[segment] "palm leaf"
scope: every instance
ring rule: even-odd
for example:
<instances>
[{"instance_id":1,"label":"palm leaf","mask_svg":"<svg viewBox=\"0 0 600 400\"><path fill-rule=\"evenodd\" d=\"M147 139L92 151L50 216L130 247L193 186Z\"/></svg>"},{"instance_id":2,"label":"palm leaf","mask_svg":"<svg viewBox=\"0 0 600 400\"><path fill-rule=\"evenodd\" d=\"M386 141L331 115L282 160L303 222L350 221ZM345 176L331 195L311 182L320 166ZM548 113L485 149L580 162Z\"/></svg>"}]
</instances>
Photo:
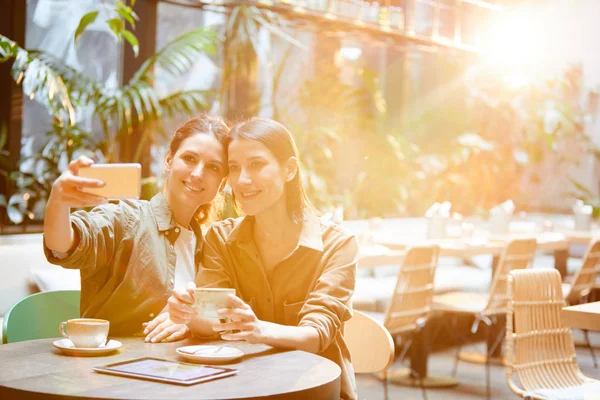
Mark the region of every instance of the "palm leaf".
<instances>
[{"instance_id":1,"label":"palm leaf","mask_svg":"<svg viewBox=\"0 0 600 400\"><path fill-rule=\"evenodd\" d=\"M184 34L168 44L162 49L147 60L143 64L130 81L130 84L134 84L141 80L151 82L153 77L153 67L157 66L172 76L177 76L187 72L201 55L214 53L215 49L216 36L213 30L205 28L200 28Z\"/></svg>"},{"instance_id":2,"label":"palm leaf","mask_svg":"<svg viewBox=\"0 0 600 400\"><path fill-rule=\"evenodd\" d=\"M3 58L0 58L0 64L16 57L18 53L19 47L14 41L12 41L4 36L0 35L0 56Z\"/></svg>"},{"instance_id":3,"label":"palm leaf","mask_svg":"<svg viewBox=\"0 0 600 400\"><path fill-rule=\"evenodd\" d=\"M575 187L579 192L579 196L583 195L587 199L595 198L594 197L594 195L590 189L583 184L577 180L572 178L569 178L569 180Z\"/></svg>"},{"instance_id":4,"label":"palm leaf","mask_svg":"<svg viewBox=\"0 0 600 400\"><path fill-rule=\"evenodd\" d=\"M278 37L303 50L307 51L310 49L301 42L285 32L282 25L282 20L278 18L265 18L262 14L256 15L256 20L260 25L262 27L268 30L272 34Z\"/></svg>"},{"instance_id":5,"label":"palm leaf","mask_svg":"<svg viewBox=\"0 0 600 400\"><path fill-rule=\"evenodd\" d=\"M61 77L67 88L72 99L77 101L79 104L84 105L96 98L104 95L104 87L97 82L86 77L74 69L66 65L61 61L50 55L49 54L37 51L28 52L41 61Z\"/></svg>"},{"instance_id":6,"label":"palm leaf","mask_svg":"<svg viewBox=\"0 0 600 400\"><path fill-rule=\"evenodd\" d=\"M208 96L215 93L213 91L195 90L186 91L178 92L160 100L159 103L165 114L171 118L179 114L192 114L197 112L206 110L210 107L210 103L207 99Z\"/></svg>"},{"instance_id":7,"label":"palm leaf","mask_svg":"<svg viewBox=\"0 0 600 400\"><path fill-rule=\"evenodd\" d=\"M45 107L53 115L60 115L61 110L65 112L67 121L71 125L75 125L75 111L73 93L84 93L88 87L85 83L90 82L74 70L69 68L57 60L46 54L36 51L28 51L19 47L15 42L0 34L0 62L4 62L14 58L11 73L14 80L23 87L24 94L37 101Z\"/></svg>"},{"instance_id":8,"label":"palm leaf","mask_svg":"<svg viewBox=\"0 0 600 400\"><path fill-rule=\"evenodd\" d=\"M106 121L114 117L117 128L120 132L132 132L135 126L144 122L149 123L160 119L163 114L163 104L171 107L166 111L170 115L175 112L174 103L167 101L162 104L151 84L153 80L153 67L158 66L168 75L177 76L189 70L201 55L214 50L215 33L203 27L183 35L176 39L146 61L135 74L128 84L112 93L103 93L96 112L102 120ZM190 96L183 95L181 99L192 100ZM190 107L191 109L206 108L203 102L201 107ZM178 111L184 110L180 101ZM168 98L177 99L177 93ZM196 103L200 99L196 97Z\"/></svg>"},{"instance_id":9,"label":"palm leaf","mask_svg":"<svg viewBox=\"0 0 600 400\"><path fill-rule=\"evenodd\" d=\"M223 38L223 66L221 82L221 95L220 104L224 107L237 107L230 103L230 89L242 80L253 82L256 78L256 61L258 56L265 52L260 49L259 33L261 29L266 29L269 33L282 39L299 48L306 49L306 46L292 36L285 32L284 20L271 11L252 6L242 5L233 8L221 32ZM253 109L249 105L248 110Z\"/></svg>"}]
</instances>

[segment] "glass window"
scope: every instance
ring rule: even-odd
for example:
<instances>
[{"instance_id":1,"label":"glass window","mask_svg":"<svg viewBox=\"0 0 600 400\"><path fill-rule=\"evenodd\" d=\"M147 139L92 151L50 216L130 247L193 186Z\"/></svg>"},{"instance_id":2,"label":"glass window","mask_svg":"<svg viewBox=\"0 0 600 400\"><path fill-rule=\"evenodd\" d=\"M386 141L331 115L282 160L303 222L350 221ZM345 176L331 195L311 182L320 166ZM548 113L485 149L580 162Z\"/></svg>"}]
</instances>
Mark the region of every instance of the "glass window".
<instances>
[{"instance_id":1,"label":"glass window","mask_svg":"<svg viewBox=\"0 0 600 400\"><path fill-rule=\"evenodd\" d=\"M29 49L39 49L51 55L70 67L80 72L86 77L97 81L107 88L116 88L120 84L122 51L122 46L104 22L113 8L109 1L101 3L94 0L28 0L25 47ZM31 151L39 151L43 144L45 133L51 129L52 119L45 108L35 101L25 97L24 102L22 133L23 144L21 158L31 155L22 153ZM75 44L73 37L82 16L93 10L100 10L100 14L94 23L90 25ZM92 118L92 110L79 110L78 123L86 131L96 130L99 139L100 131L93 129Z\"/></svg>"}]
</instances>

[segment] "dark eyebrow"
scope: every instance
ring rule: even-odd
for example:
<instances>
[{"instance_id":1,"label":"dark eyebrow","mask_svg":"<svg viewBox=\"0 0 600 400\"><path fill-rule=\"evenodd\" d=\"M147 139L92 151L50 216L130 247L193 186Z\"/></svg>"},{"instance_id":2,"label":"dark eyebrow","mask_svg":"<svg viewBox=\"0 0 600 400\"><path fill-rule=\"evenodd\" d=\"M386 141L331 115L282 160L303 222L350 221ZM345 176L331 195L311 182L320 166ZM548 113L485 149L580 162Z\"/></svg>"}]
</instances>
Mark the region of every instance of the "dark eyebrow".
<instances>
[{"instance_id":1,"label":"dark eyebrow","mask_svg":"<svg viewBox=\"0 0 600 400\"><path fill-rule=\"evenodd\" d=\"M192 150L184 150L182 153L182 155L189 154L193 155L197 157L199 157L199 154Z\"/></svg>"},{"instance_id":2,"label":"dark eyebrow","mask_svg":"<svg viewBox=\"0 0 600 400\"><path fill-rule=\"evenodd\" d=\"M184 151L183 151L182 155L190 154L198 158L201 156L197 153L191 150L186 150ZM222 166L223 164L224 163L220 160L216 159L212 159L208 161L210 162L216 163Z\"/></svg>"},{"instance_id":3,"label":"dark eyebrow","mask_svg":"<svg viewBox=\"0 0 600 400\"><path fill-rule=\"evenodd\" d=\"M266 161L266 158L265 158L261 156L253 156L255 157L251 157L246 161L257 161L255 160L262 161ZM238 162L234 160L230 160L229 159L228 164L238 164Z\"/></svg>"},{"instance_id":4,"label":"dark eyebrow","mask_svg":"<svg viewBox=\"0 0 600 400\"><path fill-rule=\"evenodd\" d=\"M256 156L249 158L249 161L257 161L255 160L262 161L266 161L266 159L264 157L260 156Z\"/></svg>"}]
</instances>

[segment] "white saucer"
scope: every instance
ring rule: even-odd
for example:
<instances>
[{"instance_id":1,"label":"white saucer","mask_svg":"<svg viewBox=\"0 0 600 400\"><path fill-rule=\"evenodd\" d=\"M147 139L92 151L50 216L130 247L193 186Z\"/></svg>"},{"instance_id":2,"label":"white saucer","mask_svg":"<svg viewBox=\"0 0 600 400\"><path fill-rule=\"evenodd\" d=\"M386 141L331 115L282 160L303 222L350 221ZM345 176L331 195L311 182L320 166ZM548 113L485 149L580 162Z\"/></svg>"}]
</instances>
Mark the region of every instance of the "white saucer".
<instances>
[{"instance_id":1,"label":"white saucer","mask_svg":"<svg viewBox=\"0 0 600 400\"><path fill-rule=\"evenodd\" d=\"M53 342L53 346L68 355L79 356L94 356L106 354L110 353L118 349L122 346L122 343L116 340L111 340L105 345L95 348L76 348L70 340L65 338L66 339L60 339Z\"/></svg>"},{"instance_id":2,"label":"white saucer","mask_svg":"<svg viewBox=\"0 0 600 400\"><path fill-rule=\"evenodd\" d=\"M224 345L194 345L192 346L186 346L177 348L176 351L181 356L190 361L206 363L224 363L235 360L243 356L244 352L237 348Z\"/></svg>"}]
</instances>

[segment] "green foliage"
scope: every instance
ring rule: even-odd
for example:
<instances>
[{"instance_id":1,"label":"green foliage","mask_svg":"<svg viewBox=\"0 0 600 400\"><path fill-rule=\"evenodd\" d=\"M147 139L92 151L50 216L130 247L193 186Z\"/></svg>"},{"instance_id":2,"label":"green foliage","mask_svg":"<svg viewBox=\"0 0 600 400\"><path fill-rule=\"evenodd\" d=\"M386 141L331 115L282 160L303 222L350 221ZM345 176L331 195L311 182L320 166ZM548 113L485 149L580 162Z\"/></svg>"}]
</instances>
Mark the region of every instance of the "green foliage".
<instances>
[{"instance_id":1,"label":"green foliage","mask_svg":"<svg viewBox=\"0 0 600 400\"><path fill-rule=\"evenodd\" d=\"M305 80L298 93L290 93L288 97L275 102L275 118L281 121L294 132L303 164L303 177L308 196L319 209L341 205L345 208L347 217L361 217L380 214L385 210L395 210L397 206L396 200L400 196L398 184L390 184L404 174L405 168L398 168L398 147L390 147L389 136L377 128L379 115L386 110L385 102L378 90L377 76L370 71L356 70L357 77L362 77L364 85L358 88L344 83L339 79L339 69L328 61L319 61L315 67L315 77Z\"/></svg>"},{"instance_id":2,"label":"green foliage","mask_svg":"<svg viewBox=\"0 0 600 400\"><path fill-rule=\"evenodd\" d=\"M0 62L14 61L11 68L11 73L17 84L22 84L24 94L38 102L46 108L51 115L55 115L70 125L75 124L75 107L73 103L73 98L80 94L80 86L78 81L72 81L67 78L77 75L75 71L63 65L48 54L37 51L30 51L20 48L16 43L0 34ZM66 84L67 79L72 85ZM72 92L76 96L71 96Z\"/></svg>"},{"instance_id":3,"label":"green foliage","mask_svg":"<svg viewBox=\"0 0 600 400\"><path fill-rule=\"evenodd\" d=\"M137 57L139 53L139 45L137 37L133 33L132 31L127 30L127 24L129 24L132 29L135 29L135 21L140 20L132 8L135 4L135 0L132 0L129 7L126 2L120 1L116 2L112 10L113 18L109 18L104 21L112 32L120 41L124 38L131 45L135 55ZM88 26L95 22L100 14L100 10L95 10L90 12L89 12L82 17L76 30L74 36L75 42L82 35ZM105 8L104 4L99 4Z\"/></svg>"},{"instance_id":4,"label":"green foliage","mask_svg":"<svg viewBox=\"0 0 600 400\"><path fill-rule=\"evenodd\" d=\"M172 116L181 111L192 113L204 109L208 104L207 97L210 93L196 90L177 92L165 98L159 98L152 86L154 75L153 67L160 66L168 75L175 76L187 72L200 54L214 52L215 35L210 30L198 29L179 37L147 60L125 86L113 91L107 89L98 82L86 78L81 74L46 53L22 49L9 39L0 35L0 47L4 61L14 58L12 73L17 83L22 83L25 94L45 106L49 113L63 125L76 125L75 115L77 107L93 106L95 115L101 122L104 129L104 149L108 160L117 160L117 143L122 135L130 133L135 128L160 122L163 115Z\"/></svg>"},{"instance_id":5,"label":"green foliage","mask_svg":"<svg viewBox=\"0 0 600 400\"><path fill-rule=\"evenodd\" d=\"M82 17L74 35L74 40L77 41L77 40L81 35L87 27L95 21L99 14L99 11L93 11L86 14Z\"/></svg>"},{"instance_id":6,"label":"green foliage","mask_svg":"<svg viewBox=\"0 0 600 400\"><path fill-rule=\"evenodd\" d=\"M593 211L592 216L596 218L600 217L600 198L595 194L587 187L577 180L571 178L570 181L574 187L575 191L569 193L570 197L581 200L586 204L592 206Z\"/></svg>"},{"instance_id":7,"label":"green foliage","mask_svg":"<svg viewBox=\"0 0 600 400\"><path fill-rule=\"evenodd\" d=\"M468 76L465 62L441 52L434 55L421 54L411 61L418 71L419 79L407 79L410 104L401 110L393 109L395 92L382 92L380 79L393 71L356 70L353 81L361 81L359 87L342 83L338 69L331 63L317 61L315 76L306 80L298 92L277 95L274 118L285 124L296 136L303 164L303 178L311 199L322 209L335 205L344 205L347 217L364 217L403 214L419 215L435 201L452 200L453 210L468 214L481 212L508 198L515 200L518 206L527 207L526 187L529 181L540 180L535 169L551 155L566 166L576 162L562 144L574 139L600 158L600 152L583 133L582 121L585 113L579 106L581 69L574 67L559 79L525 87L511 88L497 75ZM289 33L283 19L267 9L246 5L232 8L220 33L222 73L220 93L195 90L176 92L162 99L153 88L156 68L171 78L188 72L200 54L214 54L217 37L211 30L198 29L176 39L147 60L125 86L112 91L85 77L44 52L23 49L6 37L0 35L0 62L13 61L11 73L26 95L44 105L55 122L42 152L23 161L26 173L5 172L15 183L17 191L7 198L0 196L0 205L15 223L41 205L65 162L85 150L102 152L108 161L119 161L118 142L136 130L144 133L136 158L146 142L155 143L158 134L164 134L162 120L207 109L218 95L223 116L230 120L256 115L261 107L257 80L259 63L271 63L273 57L258 40L263 29L291 45L274 73L273 87L276 95L292 48L307 49ZM119 40L125 39L137 54L140 45L132 31L138 18L133 11L134 1L116 2L111 16L104 21ZM100 143L91 142L89 132L82 132L75 117L83 106L92 108L104 131ZM574 180L575 191L572 195L600 208L600 202L589 189ZM102 14L95 10L82 17L73 39L78 39ZM160 176L144 179L143 193L150 198L163 185ZM8 155L0 146L0 168ZM0 135L0 144L7 140Z\"/></svg>"},{"instance_id":8,"label":"green foliage","mask_svg":"<svg viewBox=\"0 0 600 400\"><path fill-rule=\"evenodd\" d=\"M262 58L262 62L266 63L269 55L260 47L259 38L259 31L264 28L274 35L299 48L306 49L304 45L285 32L282 19L276 14L268 10L252 6L239 6L233 8L221 32L222 42L222 76L219 97L221 112L227 119L232 121L253 116L258 113L260 106L260 96L257 85L259 54Z\"/></svg>"},{"instance_id":9,"label":"green foliage","mask_svg":"<svg viewBox=\"0 0 600 400\"><path fill-rule=\"evenodd\" d=\"M17 83L22 83L24 93L44 106L53 118L53 128L47 135L41 152L21 161L21 172L15 171L6 174L15 183L18 193L7 201L9 217L16 224L24 220L17 217L16 209L31 217L34 208L44 204L50 192L52 184L76 153L100 151L107 162L119 162L119 143L122 138L136 130L143 131L142 142L138 146L133 162L138 160L145 141L155 142L157 133L164 133L162 126L166 119L184 114L190 115L207 109L214 94L207 91L193 90L175 92L166 97L160 97L153 88L154 69L159 66L169 77L177 76L188 71L201 54L214 52L215 35L211 30L197 29L179 37L146 60L127 85L111 91L100 83L89 79L50 55L40 51L22 49L13 41L0 35L0 62L14 60L11 73ZM97 143L91 140L90 132L84 132L79 126L76 117L80 108L92 108L103 129L103 138ZM5 158L0 152L0 166ZM23 200L23 193L28 193L27 200Z\"/></svg>"},{"instance_id":10,"label":"green foliage","mask_svg":"<svg viewBox=\"0 0 600 400\"><path fill-rule=\"evenodd\" d=\"M578 163L579 159L570 143L574 143L592 152L595 146L585 134L582 123L585 111L578 106L582 91L582 73L580 66L574 65L567 70L564 75L553 80L518 87L510 86L499 76L486 74L470 81L466 80L469 91L464 103L469 106L465 109L469 118L463 132L474 132L457 135L442 148L429 146L430 152L437 155L441 167L429 175L429 189L422 198L430 199L427 204L433 201L450 200L453 204L453 210L466 214L487 212L491 206L512 198L520 208L529 208L531 203L530 192L542 179L538 172L547 159L551 159L567 168Z\"/></svg>"},{"instance_id":11,"label":"green foliage","mask_svg":"<svg viewBox=\"0 0 600 400\"><path fill-rule=\"evenodd\" d=\"M0 173L4 173L10 170L9 152L5 148L7 143L8 133L6 122L2 122L2 124L0 127Z\"/></svg>"},{"instance_id":12,"label":"green foliage","mask_svg":"<svg viewBox=\"0 0 600 400\"><path fill-rule=\"evenodd\" d=\"M6 146L8 136L8 132L6 122L2 122L0 129L0 173L5 177L5 183L4 192L8 194L8 184L7 179L11 170L10 162L9 158L10 154L4 147ZM0 194L0 210L4 210L11 219L14 222L19 220L18 213L15 213L14 200L11 202L12 198L8 200L5 194ZM0 218L4 218L0 212ZM0 229L2 224L0 222Z\"/></svg>"},{"instance_id":13,"label":"green foliage","mask_svg":"<svg viewBox=\"0 0 600 400\"><path fill-rule=\"evenodd\" d=\"M21 159L19 170L11 172L11 180L16 186L16 194L12 196L24 200L18 204L22 214L31 218L40 217L51 191L53 183L70 162L82 154L93 157L98 146L92 141L88 132L83 131L77 126L63 126L58 120L54 120L52 129L46 133L46 141L40 152L32 154ZM17 224L23 221L16 221L11 218L12 222Z\"/></svg>"},{"instance_id":14,"label":"green foliage","mask_svg":"<svg viewBox=\"0 0 600 400\"><path fill-rule=\"evenodd\" d=\"M95 112L105 130L105 141L103 151L108 160L118 160L117 144L123 136L128 135L135 129L141 130L144 134L141 140L154 142L155 138L152 131L144 127L156 126L158 132L164 133L162 126L165 117L172 117L183 111L189 115L208 109L213 92L194 90L176 92L164 98L160 98L152 85L154 78L154 69L159 66L166 77L178 76L189 71L200 55L214 52L215 35L211 30L200 28L183 35L168 44L158 52L146 60L134 75L127 85L109 93L102 93L97 99ZM138 153L134 156L134 160L139 159L139 152L144 146L141 142L138 148Z\"/></svg>"},{"instance_id":15,"label":"green foliage","mask_svg":"<svg viewBox=\"0 0 600 400\"><path fill-rule=\"evenodd\" d=\"M27 203L22 194L13 190L11 183L11 179L17 172L14 171L9 159L10 155L8 151L4 148L7 144L8 132L7 127L5 122L3 122L0 131L0 172L4 177L4 186L3 191L7 194L0 194L0 208L6 215L0 214L0 233L3 227L5 216L14 224L18 224L22 223L25 217L31 215L27 212L26 203Z\"/></svg>"}]
</instances>

